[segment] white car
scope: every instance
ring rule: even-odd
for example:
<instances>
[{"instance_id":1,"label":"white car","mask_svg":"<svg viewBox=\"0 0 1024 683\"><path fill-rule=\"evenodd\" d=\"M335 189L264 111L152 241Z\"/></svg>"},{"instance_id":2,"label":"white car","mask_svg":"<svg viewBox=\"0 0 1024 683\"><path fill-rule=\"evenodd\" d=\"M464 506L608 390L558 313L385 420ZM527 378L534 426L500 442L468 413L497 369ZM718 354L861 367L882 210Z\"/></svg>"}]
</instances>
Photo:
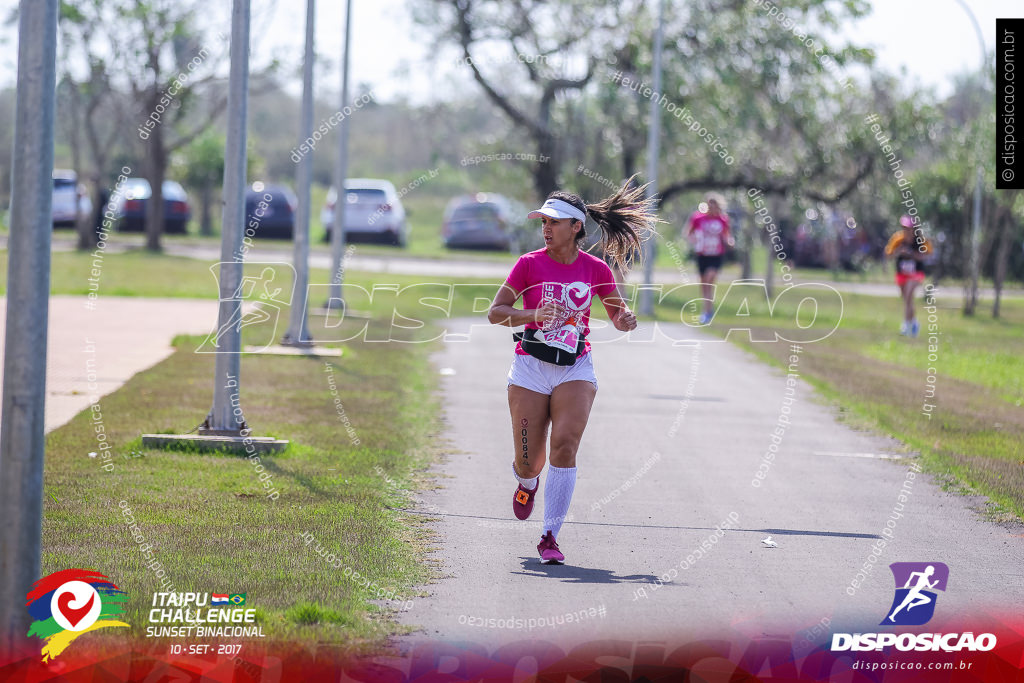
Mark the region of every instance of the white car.
<instances>
[{"instance_id":1,"label":"white car","mask_svg":"<svg viewBox=\"0 0 1024 683\"><path fill-rule=\"evenodd\" d=\"M91 215L92 210L91 200L84 186L80 185L74 171L61 169L55 169L52 174L53 183L52 202L52 223L54 227L74 227L79 217Z\"/></svg>"},{"instance_id":2,"label":"white car","mask_svg":"<svg viewBox=\"0 0 1024 683\"><path fill-rule=\"evenodd\" d=\"M344 234L346 241L383 242L399 246L405 246L408 234L406 214L394 185L387 180L358 178L352 178L345 181ZM337 194L333 186L328 193L325 206L321 213L321 220L326 230L328 242L333 228L334 212L337 201Z\"/></svg>"}]
</instances>

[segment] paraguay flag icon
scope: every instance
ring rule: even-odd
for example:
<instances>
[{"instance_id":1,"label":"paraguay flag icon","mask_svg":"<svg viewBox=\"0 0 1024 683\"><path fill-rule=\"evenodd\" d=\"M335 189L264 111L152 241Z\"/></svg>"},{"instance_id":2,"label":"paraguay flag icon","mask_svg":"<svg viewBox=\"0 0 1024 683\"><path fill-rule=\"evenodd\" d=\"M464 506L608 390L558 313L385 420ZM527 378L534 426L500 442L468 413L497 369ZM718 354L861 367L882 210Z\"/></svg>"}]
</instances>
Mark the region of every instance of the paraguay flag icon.
<instances>
[{"instance_id":1,"label":"paraguay flag icon","mask_svg":"<svg viewBox=\"0 0 1024 683\"><path fill-rule=\"evenodd\" d=\"M56 572L37 581L28 595L26 605L32 620L27 636L37 636L45 641L41 651L43 663L53 659L69 646L71 642L84 633L110 627L129 627L128 623L115 619L123 614L123 604L129 597L102 573L84 569L68 569Z\"/></svg>"},{"instance_id":2,"label":"paraguay flag icon","mask_svg":"<svg viewBox=\"0 0 1024 683\"><path fill-rule=\"evenodd\" d=\"M227 606L229 603L229 594L215 594L211 594L211 606Z\"/></svg>"}]
</instances>

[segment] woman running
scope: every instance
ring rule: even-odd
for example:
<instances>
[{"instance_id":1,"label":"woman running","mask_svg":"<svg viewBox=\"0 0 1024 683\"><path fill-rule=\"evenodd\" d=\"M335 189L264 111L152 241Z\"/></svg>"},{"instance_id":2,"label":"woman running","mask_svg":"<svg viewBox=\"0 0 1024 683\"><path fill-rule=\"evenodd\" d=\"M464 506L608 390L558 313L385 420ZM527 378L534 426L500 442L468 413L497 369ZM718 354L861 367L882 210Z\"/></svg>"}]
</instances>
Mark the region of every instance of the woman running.
<instances>
[{"instance_id":1,"label":"woman running","mask_svg":"<svg viewBox=\"0 0 1024 683\"><path fill-rule=\"evenodd\" d=\"M914 219L906 214L899 219L902 229L891 236L885 248L885 256L895 258L896 273L895 280L904 303L904 320L899 334L914 337L918 335L920 327L915 315L914 298L916 288L925 280L924 261L932 252L931 242L924 237L915 226Z\"/></svg>"},{"instance_id":2,"label":"woman running","mask_svg":"<svg viewBox=\"0 0 1024 683\"><path fill-rule=\"evenodd\" d=\"M736 243L731 235L727 215L722 212L721 207L725 200L718 194L709 194L705 200L707 208L706 213L699 210L692 215L687 233L687 237L693 245L697 258L698 268L702 285L702 294L704 301L704 311L700 317L700 324L704 325L710 322L713 316L714 287L718 272L721 267L726 246L731 247Z\"/></svg>"},{"instance_id":3,"label":"woman running","mask_svg":"<svg viewBox=\"0 0 1024 683\"><path fill-rule=\"evenodd\" d=\"M508 378L508 399L512 422L514 449L513 472L518 485L513 497L513 512L520 521L530 517L539 487L539 478L546 461L546 442L550 425L550 463L545 491L544 530L538 549L542 562L556 565L565 561L555 540L569 509L576 480L576 455L598 387L587 337L592 295L599 296L615 329L623 331L635 330L637 320L619 293L613 273L604 261L581 250L588 215L602 229L604 249L623 270L629 255L636 253L656 223L651 201L643 199L644 188L630 188L629 181L613 195L596 204L587 204L577 195L562 191L552 192L542 206L527 217L541 219L545 247L521 256L493 301L488 317L490 323L512 327L525 325L524 333L514 335L517 343ZM513 306L522 297L523 309Z\"/></svg>"}]
</instances>

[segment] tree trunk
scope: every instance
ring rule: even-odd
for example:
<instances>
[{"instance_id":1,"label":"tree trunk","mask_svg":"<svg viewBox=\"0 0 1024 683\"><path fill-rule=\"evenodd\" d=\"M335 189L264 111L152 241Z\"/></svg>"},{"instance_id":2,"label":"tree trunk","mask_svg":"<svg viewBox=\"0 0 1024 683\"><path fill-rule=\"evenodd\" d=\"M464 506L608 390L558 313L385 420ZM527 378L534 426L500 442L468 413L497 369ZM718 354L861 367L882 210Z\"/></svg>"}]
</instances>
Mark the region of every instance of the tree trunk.
<instances>
[{"instance_id":1,"label":"tree trunk","mask_svg":"<svg viewBox=\"0 0 1024 683\"><path fill-rule=\"evenodd\" d=\"M161 238L164 226L164 201L162 187L166 172L167 163L160 125L157 125L150 134L150 138L147 142L147 179L151 188L151 194L147 201L145 221L146 248L151 251L162 251Z\"/></svg>"},{"instance_id":2,"label":"tree trunk","mask_svg":"<svg viewBox=\"0 0 1024 683\"><path fill-rule=\"evenodd\" d=\"M72 134L72 146L73 169L76 177L75 196L75 207L76 211L75 228L77 235L77 241L76 248L80 250L89 250L95 245L95 236L92 228L93 212L81 212L81 203L79 195L79 186L84 184L82 180L82 166L79 140L77 132Z\"/></svg>"},{"instance_id":3,"label":"tree trunk","mask_svg":"<svg viewBox=\"0 0 1024 683\"><path fill-rule=\"evenodd\" d=\"M69 79L64 82L69 91L68 98L69 114L67 118L70 149L72 158L72 166L76 178L75 195L75 227L77 238L76 249L85 250L91 249L95 242L91 227L92 215L84 215L80 210L79 185L83 184L82 171L82 145L80 136L82 115L79 88L78 84Z\"/></svg>"},{"instance_id":4,"label":"tree trunk","mask_svg":"<svg viewBox=\"0 0 1024 683\"><path fill-rule=\"evenodd\" d=\"M767 296L770 300L773 296L774 265L776 260L776 253L771 244L771 236L766 228L763 233L763 240L766 247L766 270L764 279ZM781 214L781 210L783 203L783 199L773 196L768 202L771 207L771 214L774 218L777 229L778 227L778 218Z\"/></svg>"},{"instance_id":5,"label":"tree trunk","mask_svg":"<svg viewBox=\"0 0 1024 683\"><path fill-rule=\"evenodd\" d=\"M104 201L106 197L103 185L104 181L101 174L97 172L94 175L91 184L92 212L89 218L89 222L87 235L90 243L90 248L98 245L99 235L104 219L103 215L106 202Z\"/></svg>"},{"instance_id":6,"label":"tree trunk","mask_svg":"<svg viewBox=\"0 0 1024 683\"><path fill-rule=\"evenodd\" d=\"M210 183L204 183L202 187L200 195L201 209L201 215L200 234L203 236L213 236L211 217L212 192Z\"/></svg>"},{"instance_id":7,"label":"tree trunk","mask_svg":"<svg viewBox=\"0 0 1024 683\"><path fill-rule=\"evenodd\" d=\"M738 235L737 246L739 253L741 268L741 279L747 280L752 278L753 274L751 259L751 252L753 244L753 231L755 228L755 221L751 214L751 220L748 222L744 220L744 214L740 214L737 220L737 224L734 228L734 232Z\"/></svg>"},{"instance_id":8,"label":"tree trunk","mask_svg":"<svg viewBox=\"0 0 1024 683\"><path fill-rule=\"evenodd\" d=\"M561 160L557 158L556 143L554 136L549 133L544 133L536 138L538 161L534 167L534 185L540 200L544 199L552 192L558 189L557 170ZM543 163L539 162L539 157L547 157Z\"/></svg>"},{"instance_id":9,"label":"tree trunk","mask_svg":"<svg viewBox=\"0 0 1024 683\"><path fill-rule=\"evenodd\" d=\"M977 267L973 265L974 254L973 249L973 216L969 207L967 207L968 215L966 225L970 226L966 231L966 248L962 253L968 254L967 265L967 271L964 275L963 294L964 298L963 315L971 317L975 315L977 300L977 291L978 283L977 276L981 269L981 259L979 254ZM984 230L979 227L979 232Z\"/></svg>"},{"instance_id":10,"label":"tree trunk","mask_svg":"<svg viewBox=\"0 0 1024 683\"><path fill-rule=\"evenodd\" d=\"M1011 214L1007 211L1003 216L996 255L996 259L993 277L994 295L994 300L992 312L992 318L1000 318L1001 296L1012 240L1010 239L1011 227L1015 222Z\"/></svg>"}]
</instances>

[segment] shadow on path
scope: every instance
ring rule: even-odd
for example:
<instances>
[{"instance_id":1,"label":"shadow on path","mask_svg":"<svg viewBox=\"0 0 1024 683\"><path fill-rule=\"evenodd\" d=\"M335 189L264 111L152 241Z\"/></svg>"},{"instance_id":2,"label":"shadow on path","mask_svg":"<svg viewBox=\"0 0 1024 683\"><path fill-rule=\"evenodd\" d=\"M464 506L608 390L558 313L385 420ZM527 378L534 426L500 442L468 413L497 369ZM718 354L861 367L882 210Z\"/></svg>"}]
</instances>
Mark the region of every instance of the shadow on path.
<instances>
[{"instance_id":1,"label":"shadow on path","mask_svg":"<svg viewBox=\"0 0 1024 683\"><path fill-rule=\"evenodd\" d=\"M869 540L882 538L876 534L832 531L788 529L768 528L761 529L723 529L727 532L738 532L786 536L816 536L838 538L861 539ZM719 527L652 525L600 522L566 521L564 526L595 526L652 529L687 530L700 531L717 531ZM521 523L505 518L498 518L490 516L449 513L445 511L425 511L402 508L387 507L389 509L400 512L436 517L458 518L499 522L510 525L517 525Z\"/></svg>"},{"instance_id":2,"label":"shadow on path","mask_svg":"<svg viewBox=\"0 0 1024 683\"><path fill-rule=\"evenodd\" d=\"M559 579L566 583L589 584L652 583L657 577L650 575L641 575L637 574L622 576L617 575L614 571L606 569L582 567L569 564L559 565L541 563L538 557L520 557L522 570L509 572L514 575Z\"/></svg>"}]
</instances>

